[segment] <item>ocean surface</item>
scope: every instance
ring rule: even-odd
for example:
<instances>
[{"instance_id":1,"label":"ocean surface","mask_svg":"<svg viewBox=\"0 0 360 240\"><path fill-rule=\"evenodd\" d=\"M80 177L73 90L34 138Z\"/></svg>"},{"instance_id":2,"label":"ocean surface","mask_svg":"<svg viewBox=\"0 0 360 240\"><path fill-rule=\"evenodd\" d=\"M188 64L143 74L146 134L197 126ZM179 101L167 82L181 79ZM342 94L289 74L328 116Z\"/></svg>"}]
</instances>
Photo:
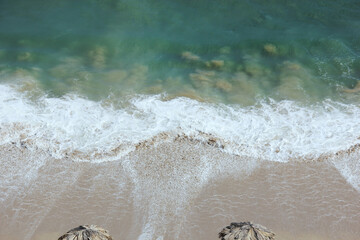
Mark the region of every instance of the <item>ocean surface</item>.
<instances>
[{"instance_id":1,"label":"ocean surface","mask_svg":"<svg viewBox=\"0 0 360 240\"><path fill-rule=\"evenodd\" d=\"M310 1L222 0L86 0L70 1L18 0L8 1L0 0L0 240L36 240L55 239L70 229L82 224L96 224L109 230L114 239L166 240L187 239L215 239L222 228L235 221L253 221L272 229L280 239L310 240L331 239L358 239L360 233L360 2L356 0Z\"/></svg>"}]
</instances>

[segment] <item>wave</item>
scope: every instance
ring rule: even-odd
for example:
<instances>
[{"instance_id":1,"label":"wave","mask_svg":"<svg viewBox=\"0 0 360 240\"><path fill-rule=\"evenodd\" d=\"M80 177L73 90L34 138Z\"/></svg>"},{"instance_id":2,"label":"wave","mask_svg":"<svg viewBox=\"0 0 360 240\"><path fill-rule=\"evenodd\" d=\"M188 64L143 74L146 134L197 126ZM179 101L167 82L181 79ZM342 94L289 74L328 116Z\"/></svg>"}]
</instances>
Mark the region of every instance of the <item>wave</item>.
<instances>
[{"instance_id":1,"label":"wave","mask_svg":"<svg viewBox=\"0 0 360 240\"><path fill-rule=\"evenodd\" d=\"M214 145L229 153L274 161L287 161L298 158L310 159L347 150L353 146L360 143L360 107L356 105L345 104L328 100L315 105L306 106L290 101L262 101L255 106L243 108L235 105L204 103L182 97L164 101L161 95L151 96L137 96L129 100L126 106L119 109L104 106L101 102L94 102L78 96L70 95L59 98L43 97L34 102L28 99L26 94L20 92L8 85L0 85L0 115L1 133L0 144L13 144L31 149L41 149L51 152L53 157L62 158L71 156L76 160L99 161L110 160L126 154L140 146L155 140L175 139L180 136Z\"/></svg>"}]
</instances>

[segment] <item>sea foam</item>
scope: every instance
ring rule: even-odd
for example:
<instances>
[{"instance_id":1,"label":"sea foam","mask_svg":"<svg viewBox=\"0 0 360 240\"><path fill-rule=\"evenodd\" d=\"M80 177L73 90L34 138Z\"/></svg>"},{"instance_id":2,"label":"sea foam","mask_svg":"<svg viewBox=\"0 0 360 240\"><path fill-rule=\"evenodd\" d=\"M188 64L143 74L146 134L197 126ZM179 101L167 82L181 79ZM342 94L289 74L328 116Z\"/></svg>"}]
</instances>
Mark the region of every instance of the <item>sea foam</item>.
<instances>
[{"instance_id":1,"label":"sea foam","mask_svg":"<svg viewBox=\"0 0 360 240\"><path fill-rule=\"evenodd\" d=\"M28 99L25 94L8 85L0 85L0 144L12 144L30 149L40 149L48 152L55 158L70 158L74 160L94 162L111 161L127 154L146 141L159 141L173 139L180 136L206 143L210 143L228 153L264 160L285 162L298 159L315 160L324 157L328 158L340 152L344 152L360 143L360 107L353 104L345 104L328 100L315 104L306 106L292 101L263 101L252 107L242 107L235 105L204 103L181 97L166 101L161 95L143 96L135 96L120 108L106 107L100 102L91 101L79 96L69 95L59 98L43 97L34 102ZM340 172L348 174L344 167ZM158 137L163 134L167 137Z\"/></svg>"}]
</instances>

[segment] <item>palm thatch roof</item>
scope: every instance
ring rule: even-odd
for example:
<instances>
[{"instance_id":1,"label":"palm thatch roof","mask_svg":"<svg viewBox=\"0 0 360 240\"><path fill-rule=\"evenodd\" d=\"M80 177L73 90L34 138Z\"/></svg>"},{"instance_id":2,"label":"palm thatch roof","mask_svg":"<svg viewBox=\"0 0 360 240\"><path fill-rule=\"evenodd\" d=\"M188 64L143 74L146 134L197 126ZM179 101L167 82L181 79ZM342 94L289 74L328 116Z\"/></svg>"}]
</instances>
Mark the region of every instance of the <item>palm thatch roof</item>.
<instances>
[{"instance_id":1,"label":"palm thatch roof","mask_svg":"<svg viewBox=\"0 0 360 240\"><path fill-rule=\"evenodd\" d=\"M258 224L254 224L250 222L243 222L235 223L235 222L230 224L230 226L225 227L219 234L219 238L222 240L275 240L275 234L273 233L269 230L262 226Z\"/></svg>"},{"instance_id":2,"label":"palm thatch roof","mask_svg":"<svg viewBox=\"0 0 360 240\"><path fill-rule=\"evenodd\" d=\"M112 240L112 238L109 234L108 231L102 228L95 225L82 225L78 227L70 230L65 234L61 236L58 240Z\"/></svg>"}]
</instances>

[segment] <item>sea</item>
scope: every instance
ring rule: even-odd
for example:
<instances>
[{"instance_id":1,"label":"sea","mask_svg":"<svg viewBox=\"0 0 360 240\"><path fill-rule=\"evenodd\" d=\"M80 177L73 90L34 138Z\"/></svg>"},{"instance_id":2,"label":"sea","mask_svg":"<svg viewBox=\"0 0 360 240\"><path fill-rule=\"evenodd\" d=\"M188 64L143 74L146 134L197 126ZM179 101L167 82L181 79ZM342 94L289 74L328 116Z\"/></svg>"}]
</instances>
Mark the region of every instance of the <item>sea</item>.
<instances>
[{"instance_id":1,"label":"sea","mask_svg":"<svg viewBox=\"0 0 360 240\"><path fill-rule=\"evenodd\" d=\"M252 221L271 229L280 240L357 240L360 234L360 1L355 0L120 0L0 0L0 240L55 240L70 229L85 224L95 224L108 230L114 239L133 240L218 239L218 233L232 222Z\"/></svg>"}]
</instances>

